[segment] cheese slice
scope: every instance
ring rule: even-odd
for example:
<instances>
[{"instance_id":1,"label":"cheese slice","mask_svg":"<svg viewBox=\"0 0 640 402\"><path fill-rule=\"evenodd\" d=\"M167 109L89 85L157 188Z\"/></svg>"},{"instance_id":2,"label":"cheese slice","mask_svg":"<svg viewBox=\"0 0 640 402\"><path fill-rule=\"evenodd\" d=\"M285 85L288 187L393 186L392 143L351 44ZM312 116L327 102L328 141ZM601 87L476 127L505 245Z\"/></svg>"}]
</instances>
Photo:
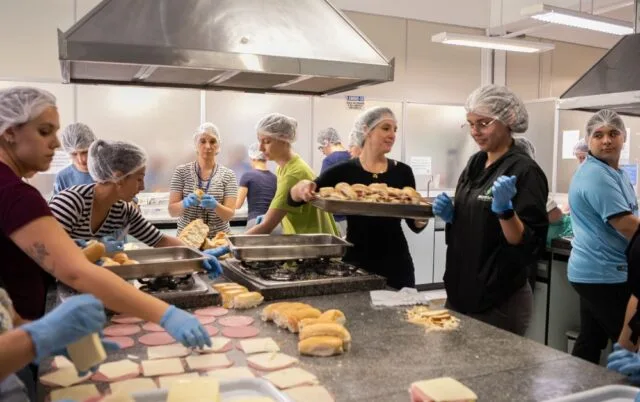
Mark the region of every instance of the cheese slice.
<instances>
[{"instance_id":1,"label":"cheese slice","mask_svg":"<svg viewBox=\"0 0 640 402\"><path fill-rule=\"evenodd\" d=\"M66 400L79 401L83 401L87 399L95 397L100 396L100 394L97 388L94 384L86 384L82 385L78 385L71 387L58 389L51 392L49 396L51 402Z\"/></svg>"},{"instance_id":2,"label":"cheese slice","mask_svg":"<svg viewBox=\"0 0 640 402\"><path fill-rule=\"evenodd\" d=\"M157 389L157 385L152 379L146 378L136 378L127 380L115 382L109 385L112 393L113 394L119 394L117 393L128 395L133 394L131 393Z\"/></svg>"},{"instance_id":3,"label":"cheese slice","mask_svg":"<svg viewBox=\"0 0 640 402\"><path fill-rule=\"evenodd\" d=\"M241 379L248 378L255 378L254 373L246 367L230 367L232 368L220 369L214 370L207 372L207 376L216 378L221 381Z\"/></svg>"},{"instance_id":4,"label":"cheese slice","mask_svg":"<svg viewBox=\"0 0 640 402\"><path fill-rule=\"evenodd\" d=\"M166 402L182 402L186 401L195 402L220 402L219 382L216 378L200 377L174 383L169 390Z\"/></svg>"},{"instance_id":5,"label":"cheese slice","mask_svg":"<svg viewBox=\"0 0 640 402\"><path fill-rule=\"evenodd\" d=\"M452 378L448 377L442 377L434 379L419 381L412 383L410 388L412 395L417 396L423 399L430 398L428 399L434 402L439 402L458 401L471 402L477 400L477 395L463 384Z\"/></svg>"},{"instance_id":6,"label":"cheese slice","mask_svg":"<svg viewBox=\"0 0 640 402\"><path fill-rule=\"evenodd\" d=\"M212 346L205 346L201 349L194 349L198 353L217 353L221 352L228 346L231 341L231 339L224 337L219 336L215 337L210 338Z\"/></svg>"},{"instance_id":7,"label":"cheese slice","mask_svg":"<svg viewBox=\"0 0 640 402\"><path fill-rule=\"evenodd\" d=\"M317 385L313 385L311 386L302 386L289 389L283 392L296 402L306 402L310 401L319 402L334 402L334 399L325 387Z\"/></svg>"},{"instance_id":8,"label":"cheese slice","mask_svg":"<svg viewBox=\"0 0 640 402\"><path fill-rule=\"evenodd\" d=\"M117 378L129 375L139 374L140 370L139 365L127 359L101 364L97 371L97 372L103 375L109 379Z\"/></svg>"},{"instance_id":9,"label":"cheese slice","mask_svg":"<svg viewBox=\"0 0 640 402\"><path fill-rule=\"evenodd\" d=\"M247 357L247 361L251 367L253 367L259 370L270 371L282 369L290 366L298 362L298 359L297 359L285 354L277 352L273 353L268 351L267 353L255 354Z\"/></svg>"},{"instance_id":10,"label":"cheese slice","mask_svg":"<svg viewBox=\"0 0 640 402\"><path fill-rule=\"evenodd\" d=\"M233 362L229 360L225 353L213 353L211 354L206 354L189 356L185 359L190 369L195 370L208 370L216 368L225 368L233 365Z\"/></svg>"},{"instance_id":11,"label":"cheese slice","mask_svg":"<svg viewBox=\"0 0 640 402\"><path fill-rule=\"evenodd\" d=\"M172 358L170 359L146 360L141 362L144 376L148 377L169 374L179 374L185 372L181 361L177 358Z\"/></svg>"},{"instance_id":12,"label":"cheese slice","mask_svg":"<svg viewBox=\"0 0 640 402\"><path fill-rule=\"evenodd\" d=\"M59 355L61 356L55 356L52 363L52 367L55 368L60 369L68 367L75 367L71 361L65 356Z\"/></svg>"},{"instance_id":13,"label":"cheese slice","mask_svg":"<svg viewBox=\"0 0 640 402\"><path fill-rule=\"evenodd\" d=\"M67 351L71 360L78 371L85 371L105 361L107 356L102 342L98 333L94 333L85 336L71 345L67 346Z\"/></svg>"},{"instance_id":14,"label":"cheese slice","mask_svg":"<svg viewBox=\"0 0 640 402\"><path fill-rule=\"evenodd\" d=\"M171 344L173 345L152 346L147 348L147 353L149 361L150 360L167 358L178 357L183 357L189 355L190 353L189 349L180 344Z\"/></svg>"},{"instance_id":15,"label":"cheese slice","mask_svg":"<svg viewBox=\"0 0 640 402\"><path fill-rule=\"evenodd\" d=\"M40 377L40 381L46 384L51 386L68 387L86 380L91 377L92 373L88 373L83 376L79 376L77 371L73 365L71 365L54 371L46 374Z\"/></svg>"},{"instance_id":16,"label":"cheese slice","mask_svg":"<svg viewBox=\"0 0 640 402\"><path fill-rule=\"evenodd\" d=\"M290 368L273 372L262 377L271 382L280 389L285 389L302 385L314 385L318 384L318 380L316 376L309 372L298 367Z\"/></svg>"},{"instance_id":17,"label":"cheese slice","mask_svg":"<svg viewBox=\"0 0 640 402\"><path fill-rule=\"evenodd\" d=\"M243 340L239 342L241 348L246 354L250 354L266 352L279 352L280 349L277 343L270 337L263 338L258 338Z\"/></svg>"},{"instance_id":18,"label":"cheese slice","mask_svg":"<svg viewBox=\"0 0 640 402\"><path fill-rule=\"evenodd\" d=\"M158 381L160 388L169 389L175 382L190 379L199 377L198 373L191 372L191 373L180 374L178 375L166 376L158 377Z\"/></svg>"}]
</instances>

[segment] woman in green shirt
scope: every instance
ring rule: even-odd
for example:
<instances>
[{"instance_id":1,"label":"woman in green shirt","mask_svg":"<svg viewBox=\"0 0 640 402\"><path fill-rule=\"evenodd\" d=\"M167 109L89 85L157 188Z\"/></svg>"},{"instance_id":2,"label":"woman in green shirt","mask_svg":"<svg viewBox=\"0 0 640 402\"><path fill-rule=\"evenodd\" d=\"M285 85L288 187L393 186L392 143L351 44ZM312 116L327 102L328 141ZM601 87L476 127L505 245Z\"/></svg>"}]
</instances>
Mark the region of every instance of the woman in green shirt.
<instances>
[{"instance_id":1,"label":"woman in green shirt","mask_svg":"<svg viewBox=\"0 0 640 402\"><path fill-rule=\"evenodd\" d=\"M276 113L272 113L261 119L256 128L261 151L267 159L275 162L278 166L276 173L277 179L277 186L276 193L267 212L259 223L249 230L246 234L270 234L278 224L282 223L284 234L324 233L335 235L339 233L332 215L307 204L300 206L289 206L287 200L291 188L301 180L312 180L316 177L312 170L302 158L293 151L292 144L296 139L297 121L291 117Z\"/></svg>"}]
</instances>

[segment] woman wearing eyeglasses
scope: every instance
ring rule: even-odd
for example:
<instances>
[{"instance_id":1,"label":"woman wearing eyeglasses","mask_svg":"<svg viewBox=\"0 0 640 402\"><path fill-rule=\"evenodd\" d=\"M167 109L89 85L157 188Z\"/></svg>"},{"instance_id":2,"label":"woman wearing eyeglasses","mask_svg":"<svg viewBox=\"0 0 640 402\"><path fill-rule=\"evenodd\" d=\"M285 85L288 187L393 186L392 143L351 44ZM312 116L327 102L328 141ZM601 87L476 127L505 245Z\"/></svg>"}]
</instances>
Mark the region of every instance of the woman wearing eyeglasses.
<instances>
[{"instance_id":1,"label":"woman wearing eyeglasses","mask_svg":"<svg viewBox=\"0 0 640 402\"><path fill-rule=\"evenodd\" d=\"M481 150L473 155L459 178L455 195L455 204L444 192L435 199L433 212L446 222L446 240L448 245L444 280L448 298L447 305L453 309L495 326L520 335L524 334L530 322L533 301L531 288L527 280L527 268L537 261L539 252L544 249L548 222L546 212L548 189L547 179L538 164L514 144L512 134L526 132L528 125L528 114L522 101L508 88L490 85L476 89L466 101L467 123L472 137Z\"/></svg>"}]
</instances>

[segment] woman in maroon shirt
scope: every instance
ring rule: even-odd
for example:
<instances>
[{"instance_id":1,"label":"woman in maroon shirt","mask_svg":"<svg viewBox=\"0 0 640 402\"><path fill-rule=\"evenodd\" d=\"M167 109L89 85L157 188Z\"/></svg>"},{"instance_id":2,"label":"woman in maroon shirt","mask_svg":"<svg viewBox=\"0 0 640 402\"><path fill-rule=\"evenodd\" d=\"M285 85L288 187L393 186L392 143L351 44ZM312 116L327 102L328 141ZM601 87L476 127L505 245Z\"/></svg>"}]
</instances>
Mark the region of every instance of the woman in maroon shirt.
<instances>
[{"instance_id":1,"label":"woman in maroon shirt","mask_svg":"<svg viewBox=\"0 0 640 402\"><path fill-rule=\"evenodd\" d=\"M56 149L61 145L56 135L60 126L55 97L46 91L25 87L17 87L0 91L0 257L0 282L12 299L16 310L23 318L36 319L43 315L47 286L55 278L82 293L92 293L113 311L130 314L160 325L176 339L186 346L199 347L210 344L210 337L194 316L138 290L110 271L91 264L51 214L47 204L37 190L22 180L48 169Z\"/></svg>"}]
</instances>

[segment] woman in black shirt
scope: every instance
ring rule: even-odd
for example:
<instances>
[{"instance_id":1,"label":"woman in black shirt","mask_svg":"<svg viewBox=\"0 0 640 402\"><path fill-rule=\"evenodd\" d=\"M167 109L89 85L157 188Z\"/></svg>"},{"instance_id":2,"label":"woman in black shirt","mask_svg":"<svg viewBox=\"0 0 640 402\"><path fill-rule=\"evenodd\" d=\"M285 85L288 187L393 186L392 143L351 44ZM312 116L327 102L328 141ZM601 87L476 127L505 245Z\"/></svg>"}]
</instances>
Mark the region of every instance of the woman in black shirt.
<instances>
[{"instance_id":1,"label":"woman in black shirt","mask_svg":"<svg viewBox=\"0 0 640 402\"><path fill-rule=\"evenodd\" d=\"M332 187L341 182L356 184L386 183L389 187L402 188L406 186L415 188L415 179L410 167L403 163L389 159L385 155L391 150L396 138L397 122L393 113L389 108L377 107L363 112L356 120L353 131L363 151L359 157L335 166L327 170L314 181L302 180L290 192L290 204L295 205L310 201L313 197L316 189L324 187ZM415 287L414 265L401 226L401 219L397 218L354 216L347 216L347 240L355 246L348 249L343 260L366 270L386 277L388 285L395 288ZM405 220L413 232L418 233L426 226L427 221Z\"/></svg>"},{"instance_id":2,"label":"woman in black shirt","mask_svg":"<svg viewBox=\"0 0 640 402\"><path fill-rule=\"evenodd\" d=\"M448 298L447 303L453 309L503 329L522 335L526 332L532 313L532 290L527 280L527 268L536 262L540 251L544 249L548 222L546 211L548 188L546 177L536 162L514 144L512 133L526 132L528 125L528 114L522 101L507 88L493 85L477 88L466 101L467 121L473 138L481 150L471 157L457 184L454 204L444 192L436 198L433 209L435 214L447 222L446 229L447 254L444 280Z\"/></svg>"}]
</instances>

